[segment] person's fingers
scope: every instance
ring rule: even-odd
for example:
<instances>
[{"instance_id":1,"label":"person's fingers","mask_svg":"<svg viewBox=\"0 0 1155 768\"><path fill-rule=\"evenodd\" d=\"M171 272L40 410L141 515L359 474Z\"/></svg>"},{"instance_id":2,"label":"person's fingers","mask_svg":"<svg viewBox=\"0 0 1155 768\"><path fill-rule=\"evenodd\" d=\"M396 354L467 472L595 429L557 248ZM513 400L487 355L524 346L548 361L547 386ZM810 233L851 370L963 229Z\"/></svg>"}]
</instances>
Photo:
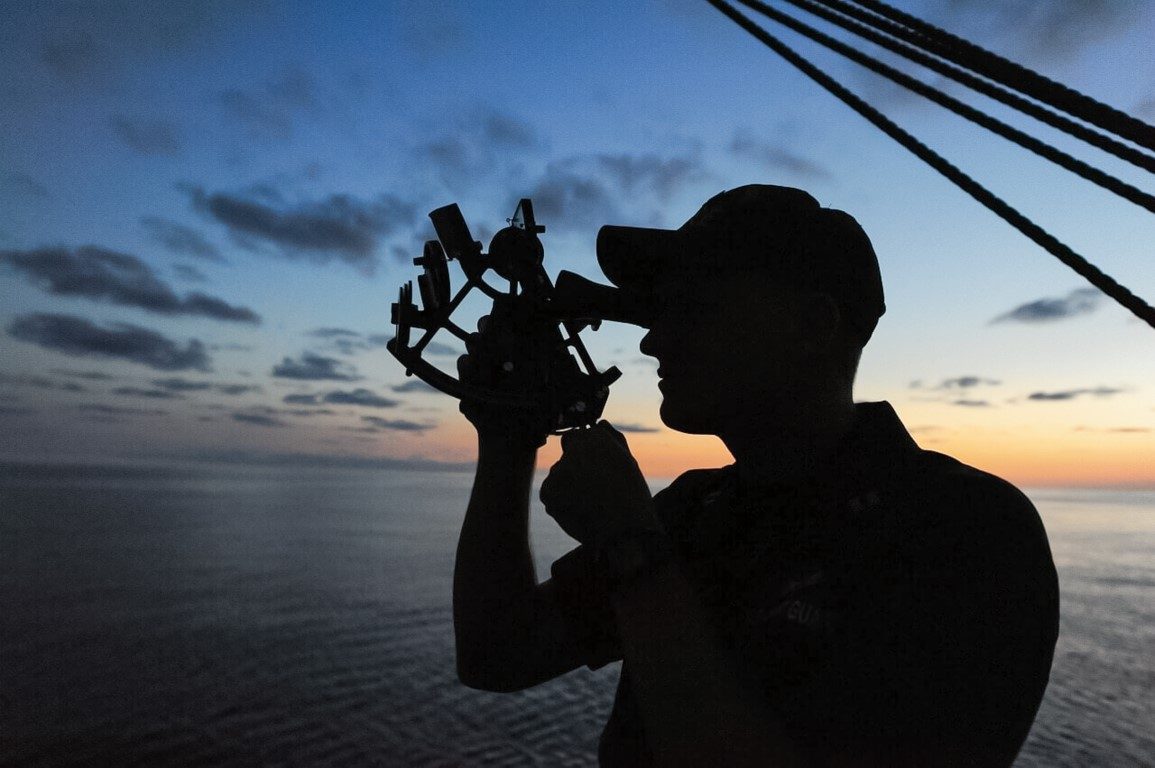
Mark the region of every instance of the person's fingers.
<instances>
[{"instance_id":1,"label":"person's fingers","mask_svg":"<svg viewBox=\"0 0 1155 768\"><path fill-rule=\"evenodd\" d=\"M606 420L602 420L597 423L596 428L600 429L611 437L623 448L628 452L630 451L627 439L624 434L615 428L611 423Z\"/></svg>"},{"instance_id":2,"label":"person's fingers","mask_svg":"<svg viewBox=\"0 0 1155 768\"><path fill-rule=\"evenodd\" d=\"M458 357L456 363L459 379L464 382L476 378L477 370L477 366L475 358L468 354L465 354Z\"/></svg>"}]
</instances>

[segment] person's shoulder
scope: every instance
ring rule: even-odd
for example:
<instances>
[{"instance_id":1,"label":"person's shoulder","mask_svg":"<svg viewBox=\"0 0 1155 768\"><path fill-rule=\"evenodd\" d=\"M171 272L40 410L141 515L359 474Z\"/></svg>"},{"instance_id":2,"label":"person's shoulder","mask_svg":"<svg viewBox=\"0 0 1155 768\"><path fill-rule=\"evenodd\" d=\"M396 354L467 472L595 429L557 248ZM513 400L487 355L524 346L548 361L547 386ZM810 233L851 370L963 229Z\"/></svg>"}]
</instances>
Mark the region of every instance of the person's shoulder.
<instances>
[{"instance_id":1,"label":"person's shoulder","mask_svg":"<svg viewBox=\"0 0 1155 768\"><path fill-rule=\"evenodd\" d=\"M1030 499L1012 483L989 472L976 468L944 454L924 450L919 452L918 468L913 483L915 491L926 501L933 501L945 512L953 512L952 517L964 521L969 520L991 525L1023 523L1038 520L1038 513Z\"/></svg>"},{"instance_id":2,"label":"person's shoulder","mask_svg":"<svg viewBox=\"0 0 1155 768\"><path fill-rule=\"evenodd\" d=\"M939 543L956 560L969 555L972 562L1016 564L1020 567L1032 563L1053 571L1052 558L1043 522L1034 504L1019 488L1002 478L940 453L920 450L919 467L909 489L911 505L909 514L917 516L922 524L917 527L926 535L925 544Z\"/></svg>"}]
</instances>

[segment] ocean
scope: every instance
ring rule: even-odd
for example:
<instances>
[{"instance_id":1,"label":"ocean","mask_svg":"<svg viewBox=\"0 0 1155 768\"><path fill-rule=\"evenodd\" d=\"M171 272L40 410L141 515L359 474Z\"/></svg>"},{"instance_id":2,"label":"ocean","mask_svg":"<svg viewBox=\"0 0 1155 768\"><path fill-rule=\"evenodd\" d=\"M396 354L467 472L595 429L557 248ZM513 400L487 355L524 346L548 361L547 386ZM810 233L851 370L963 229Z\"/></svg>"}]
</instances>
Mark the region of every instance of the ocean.
<instances>
[{"instance_id":1,"label":"ocean","mask_svg":"<svg viewBox=\"0 0 1155 768\"><path fill-rule=\"evenodd\" d=\"M455 679L450 605L454 545L472 480L469 474L387 470L196 465L154 468L0 465L0 766L174 765L582 766L595 764L597 738L611 705L618 665L592 672L583 669L519 694L489 694L464 688ZM1047 696L1017 766L1155 766L1155 492L1029 490L1047 525L1060 577L1062 601L1061 633ZM533 525L539 573L573 544L535 507Z\"/></svg>"}]
</instances>

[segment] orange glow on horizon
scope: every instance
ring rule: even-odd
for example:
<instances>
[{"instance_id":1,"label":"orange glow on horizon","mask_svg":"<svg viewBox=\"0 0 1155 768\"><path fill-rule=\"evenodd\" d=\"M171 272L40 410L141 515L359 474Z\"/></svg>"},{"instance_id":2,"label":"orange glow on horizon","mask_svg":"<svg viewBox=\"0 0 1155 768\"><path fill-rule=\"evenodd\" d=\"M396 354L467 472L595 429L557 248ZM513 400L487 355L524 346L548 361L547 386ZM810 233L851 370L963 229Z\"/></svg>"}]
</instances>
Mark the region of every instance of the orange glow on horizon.
<instances>
[{"instance_id":1,"label":"orange glow on horizon","mask_svg":"<svg viewBox=\"0 0 1155 768\"><path fill-rule=\"evenodd\" d=\"M1112 433L1041 427L1021 430L968 427L914 436L923 448L952 456L965 463L1003 478L1021 488L1040 487L1110 487L1155 488L1155 433ZM670 480L689 469L726 466L734 460L718 438L686 435L664 430L656 433L632 433L625 435L644 474L653 481ZM476 437L471 427L462 419L444 432L451 446L446 455L476 457ZM537 469L545 471L561 457L560 440L551 437L537 455Z\"/></svg>"}]
</instances>

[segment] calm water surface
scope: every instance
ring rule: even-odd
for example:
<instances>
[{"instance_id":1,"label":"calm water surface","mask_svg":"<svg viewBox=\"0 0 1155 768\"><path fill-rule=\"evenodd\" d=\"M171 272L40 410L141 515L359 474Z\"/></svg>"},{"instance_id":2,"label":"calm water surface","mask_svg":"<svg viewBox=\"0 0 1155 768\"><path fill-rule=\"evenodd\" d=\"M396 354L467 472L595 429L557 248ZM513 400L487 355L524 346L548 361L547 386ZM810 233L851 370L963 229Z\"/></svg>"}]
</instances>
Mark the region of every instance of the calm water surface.
<instances>
[{"instance_id":1,"label":"calm water surface","mask_svg":"<svg viewBox=\"0 0 1155 768\"><path fill-rule=\"evenodd\" d=\"M486 694L465 689L454 678L450 606L453 549L471 482L470 475L333 469L196 467L175 469L0 467L0 764L18 766L81 765L591 765L616 681L616 664L595 672L582 670L519 695ZM1050 534L1062 588L1062 630L1047 698L1018 766L1155 766L1155 502L1155 493L1032 492ZM541 571L572 543L535 509L535 545Z\"/></svg>"}]
</instances>

